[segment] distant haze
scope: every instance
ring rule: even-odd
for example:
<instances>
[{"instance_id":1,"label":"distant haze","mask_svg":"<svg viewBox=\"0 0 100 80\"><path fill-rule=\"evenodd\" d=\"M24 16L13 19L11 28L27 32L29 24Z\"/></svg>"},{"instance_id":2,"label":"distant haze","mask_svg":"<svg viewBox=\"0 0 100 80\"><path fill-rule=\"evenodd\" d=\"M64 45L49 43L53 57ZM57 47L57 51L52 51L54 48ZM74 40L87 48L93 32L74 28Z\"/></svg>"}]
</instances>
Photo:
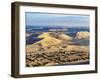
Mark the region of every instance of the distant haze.
<instances>
[{"instance_id":1,"label":"distant haze","mask_svg":"<svg viewBox=\"0 0 100 80\"><path fill-rule=\"evenodd\" d=\"M53 14L49 13L38 13L30 12L26 12L25 14L25 18L26 26L36 26L36 27L40 26L44 26L47 27L45 26L50 27L59 27L59 26L64 28L71 27L87 27L88 29L89 25L89 21L90 17L89 15L83 15L69 14L55 14L51 13Z\"/></svg>"}]
</instances>

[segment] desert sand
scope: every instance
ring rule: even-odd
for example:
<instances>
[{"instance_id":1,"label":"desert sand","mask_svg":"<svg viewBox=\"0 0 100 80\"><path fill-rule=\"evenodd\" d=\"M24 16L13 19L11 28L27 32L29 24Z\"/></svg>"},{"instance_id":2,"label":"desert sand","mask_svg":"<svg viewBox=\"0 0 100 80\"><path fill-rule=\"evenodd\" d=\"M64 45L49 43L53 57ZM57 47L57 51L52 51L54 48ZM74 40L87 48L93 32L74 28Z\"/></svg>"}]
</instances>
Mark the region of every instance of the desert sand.
<instances>
[{"instance_id":1,"label":"desert sand","mask_svg":"<svg viewBox=\"0 0 100 80\"><path fill-rule=\"evenodd\" d=\"M62 32L44 32L44 33L38 36L38 38L42 38L43 39L32 44L26 46L26 66L28 67L43 66L47 66L62 65L68 65L83 64L89 64L89 46L85 45L74 44L73 41L74 38L78 40L83 39L88 40L89 38L89 32L78 32L75 37L72 37Z\"/></svg>"}]
</instances>

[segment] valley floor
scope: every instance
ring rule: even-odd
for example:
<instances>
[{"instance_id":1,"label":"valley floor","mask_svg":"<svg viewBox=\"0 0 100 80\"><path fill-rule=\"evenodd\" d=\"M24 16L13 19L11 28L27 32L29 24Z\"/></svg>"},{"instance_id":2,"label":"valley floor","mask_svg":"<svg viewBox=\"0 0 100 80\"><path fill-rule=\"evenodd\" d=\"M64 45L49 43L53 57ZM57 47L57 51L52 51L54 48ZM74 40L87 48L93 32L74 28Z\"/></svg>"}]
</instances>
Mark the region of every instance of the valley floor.
<instances>
[{"instance_id":1,"label":"valley floor","mask_svg":"<svg viewBox=\"0 0 100 80\"><path fill-rule=\"evenodd\" d=\"M81 47L85 49L79 49L79 47L78 45L75 49L75 44L73 47L72 45L68 47L68 49L65 47L64 49L60 49L53 51L52 49L51 53L49 50L45 51L31 52L27 53L26 56L26 66L28 67L43 66L47 66L62 65L69 65L84 64L89 64L89 52L87 51L87 47L84 48L83 46Z\"/></svg>"}]
</instances>

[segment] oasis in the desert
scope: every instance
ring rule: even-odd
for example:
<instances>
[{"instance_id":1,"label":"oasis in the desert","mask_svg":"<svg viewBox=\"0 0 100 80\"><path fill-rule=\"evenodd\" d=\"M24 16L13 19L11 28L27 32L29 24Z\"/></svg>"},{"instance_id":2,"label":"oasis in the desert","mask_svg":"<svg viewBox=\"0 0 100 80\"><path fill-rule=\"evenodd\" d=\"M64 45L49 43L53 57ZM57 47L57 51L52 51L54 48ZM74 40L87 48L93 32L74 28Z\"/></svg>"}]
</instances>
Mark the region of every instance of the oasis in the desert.
<instances>
[{"instance_id":1,"label":"oasis in the desert","mask_svg":"<svg viewBox=\"0 0 100 80\"><path fill-rule=\"evenodd\" d=\"M25 46L26 54L26 67L31 67L48 66L52 66L69 65L88 65L89 63L89 55L90 53L89 48L89 44L90 40L89 39L90 35L89 26L89 15L73 14L63 14L49 13L27 12L25 13L26 35L25 34L26 42L26 48Z\"/></svg>"}]
</instances>

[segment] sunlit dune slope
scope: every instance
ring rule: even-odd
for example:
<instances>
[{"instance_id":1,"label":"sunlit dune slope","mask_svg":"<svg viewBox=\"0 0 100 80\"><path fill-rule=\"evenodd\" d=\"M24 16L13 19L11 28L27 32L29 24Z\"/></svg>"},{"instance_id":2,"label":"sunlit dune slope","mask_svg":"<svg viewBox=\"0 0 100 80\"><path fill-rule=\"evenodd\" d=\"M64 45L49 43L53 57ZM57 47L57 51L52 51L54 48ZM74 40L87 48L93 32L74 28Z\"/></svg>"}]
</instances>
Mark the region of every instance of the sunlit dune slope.
<instances>
[{"instance_id":1,"label":"sunlit dune slope","mask_svg":"<svg viewBox=\"0 0 100 80\"><path fill-rule=\"evenodd\" d=\"M46 32L38 36L38 38L44 38L44 39L36 43L40 43L44 46L48 46L60 44L63 40L66 40L66 42L73 39L72 38L72 37L69 36L63 33L58 33L50 32Z\"/></svg>"},{"instance_id":2,"label":"sunlit dune slope","mask_svg":"<svg viewBox=\"0 0 100 80\"><path fill-rule=\"evenodd\" d=\"M38 36L38 38L44 38L44 39L35 43L35 44L40 43L41 43L42 46L48 46L60 44L62 41L58 39L57 39L49 34L51 33L49 32L45 32L47 33L44 33Z\"/></svg>"},{"instance_id":3,"label":"sunlit dune slope","mask_svg":"<svg viewBox=\"0 0 100 80\"><path fill-rule=\"evenodd\" d=\"M42 38L42 40L36 42L30 45L27 45L26 48L26 52L38 52L41 48L45 50L44 51L52 52L57 51L61 49L71 51L73 50L78 51L89 51L89 47L87 46L81 45L77 45L71 44L70 46L69 42L72 43L71 41L73 38L63 33L59 33L49 32L44 32L44 33L38 36L38 38ZM78 39L85 39L89 38L89 32L79 32L77 33L75 38ZM49 49L46 47L51 47ZM66 48L63 48L64 47Z\"/></svg>"},{"instance_id":4,"label":"sunlit dune slope","mask_svg":"<svg viewBox=\"0 0 100 80\"><path fill-rule=\"evenodd\" d=\"M47 37L42 40L35 43L35 44L40 43L41 43L42 46L47 46L56 45L62 43L60 42L62 41L55 38L51 37Z\"/></svg>"},{"instance_id":5,"label":"sunlit dune slope","mask_svg":"<svg viewBox=\"0 0 100 80\"><path fill-rule=\"evenodd\" d=\"M62 33L62 34L59 35L59 38L65 40L72 40L72 37L71 37L67 35Z\"/></svg>"},{"instance_id":6,"label":"sunlit dune slope","mask_svg":"<svg viewBox=\"0 0 100 80\"><path fill-rule=\"evenodd\" d=\"M79 33L78 31L75 38L80 39L89 39L90 34L89 33L88 31L80 31Z\"/></svg>"}]
</instances>

